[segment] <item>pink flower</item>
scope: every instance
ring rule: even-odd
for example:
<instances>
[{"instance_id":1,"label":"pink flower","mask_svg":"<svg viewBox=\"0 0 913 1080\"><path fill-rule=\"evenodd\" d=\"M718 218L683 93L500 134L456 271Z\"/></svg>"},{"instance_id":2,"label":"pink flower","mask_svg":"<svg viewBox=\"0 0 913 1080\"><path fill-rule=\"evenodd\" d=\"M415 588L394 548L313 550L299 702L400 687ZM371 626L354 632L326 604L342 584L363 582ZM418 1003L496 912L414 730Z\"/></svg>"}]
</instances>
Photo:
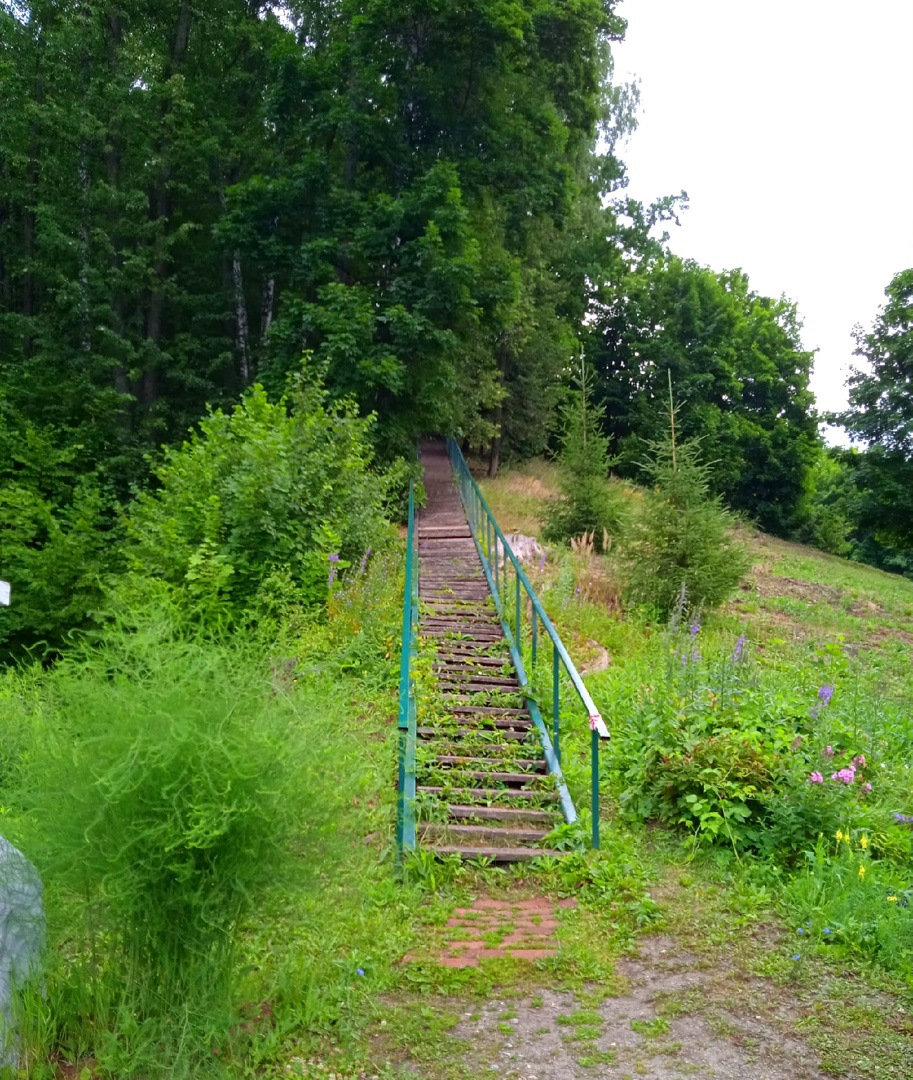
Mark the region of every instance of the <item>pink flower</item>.
<instances>
[{"instance_id":1,"label":"pink flower","mask_svg":"<svg viewBox=\"0 0 913 1080\"><path fill-rule=\"evenodd\" d=\"M822 756L829 760L835 756L835 752L829 744L822 752Z\"/></svg>"},{"instance_id":2,"label":"pink flower","mask_svg":"<svg viewBox=\"0 0 913 1080\"><path fill-rule=\"evenodd\" d=\"M851 765L850 767L842 769L832 774L831 779L841 781L845 784L852 784L855 778L855 768Z\"/></svg>"},{"instance_id":3,"label":"pink flower","mask_svg":"<svg viewBox=\"0 0 913 1080\"><path fill-rule=\"evenodd\" d=\"M864 754L860 754L852 759L852 766L859 769L864 769L866 766L866 759Z\"/></svg>"},{"instance_id":4,"label":"pink flower","mask_svg":"<svg viewBox=\"0 0 913 1080\"><path fill-rule=\"evenodd\" d=\"M867 782L862 786L861 791L862 794L869 794L872 790L872 784Z\"/></svg>"},{"instance_id":5,"label":"pink flower","mask_svg":"<svg viewBox=\"0 0 913 1080\"><path fill-rule=\"evenodd\" d=\"M813 783L823 783L823 777L821 773L817 771L813 771L808 778L808 782Z\"/></svg>"}]
</instances>

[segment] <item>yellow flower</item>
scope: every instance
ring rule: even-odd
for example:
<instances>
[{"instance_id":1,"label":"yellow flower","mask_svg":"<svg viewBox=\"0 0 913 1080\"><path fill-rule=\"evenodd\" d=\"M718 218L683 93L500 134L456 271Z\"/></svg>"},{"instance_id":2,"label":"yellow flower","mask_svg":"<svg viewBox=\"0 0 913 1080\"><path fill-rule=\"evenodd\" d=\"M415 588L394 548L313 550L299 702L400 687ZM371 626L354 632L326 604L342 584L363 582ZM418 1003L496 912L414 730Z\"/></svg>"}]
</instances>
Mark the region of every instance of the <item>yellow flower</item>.
<instances>
[{"instance_id":1,"label":"yellow flower","mask_svg":"<svg viewBox=\"0 0 913 1080\"><path fill-rule=\"evenodd\" d=\"M860 864L858 873L861 880L865 877L866 869L865 865Z\"/></svg>"},{"instance_id":2,"label":"yellow flower","mask_svg":"<svg viewBox=\"0 0 913 1080\"><path fill-rule=\"evenodd\" d=\"M837 830L836 835L836 839L838 843L843 841L844 837L842 830Z\"/></svg>"},{"instance_id":3,"label":"yellow flower","mask_svg":"<svg viewBox=\"0 0 913 1080\"><path fill-rule=\"evenodd\" d=\"M860 839L859 843L863 850L867 849L869 842L867 836L863 835Z\"/></svg>"},{"instance_id":4,"label":"yellow flower","mask_svg":"<svg viewBox=\"0 0 913 1080\"><path fill-rule=\"evenodd\" d=\"M898 901L898 897L895 895L891 895L887 897L888 902L896 903Z\"/></svg>"}]
</instances>

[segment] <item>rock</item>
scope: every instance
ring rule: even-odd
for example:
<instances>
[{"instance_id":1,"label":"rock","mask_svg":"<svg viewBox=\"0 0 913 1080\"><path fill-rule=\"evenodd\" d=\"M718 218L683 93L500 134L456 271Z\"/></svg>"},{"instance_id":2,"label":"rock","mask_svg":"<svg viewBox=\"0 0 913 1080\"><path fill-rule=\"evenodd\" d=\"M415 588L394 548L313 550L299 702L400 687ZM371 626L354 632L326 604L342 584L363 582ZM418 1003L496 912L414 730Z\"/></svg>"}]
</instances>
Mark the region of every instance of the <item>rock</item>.
<instances>
[{"instance_id":1,"label":"rock","mask_svg":"<svg viewBox=\"0 0 913 1080\"><path fill-rule=\"evenodd\" d=\"M16 989L38 970L45 941L45 921L42 900L42 885L36 869L26 857L4 838L0 836L0 1067L18 1065L13 1010L13 995Z\"/></svg>"},{"instance_id":2,"label":"rock","mask_svg":"<svg viewBox=\"0 0 913 1080\"><path fill-rule=\"evenodd\" d=\"M505 536L507 543L520 563L527 563L541 560L545 553L538 541L533 537L518 533L510 533ZM496 554L499 564L503 565L505 561L505 553L499 539L496 543Z\"/></svg>"}]
</instances>

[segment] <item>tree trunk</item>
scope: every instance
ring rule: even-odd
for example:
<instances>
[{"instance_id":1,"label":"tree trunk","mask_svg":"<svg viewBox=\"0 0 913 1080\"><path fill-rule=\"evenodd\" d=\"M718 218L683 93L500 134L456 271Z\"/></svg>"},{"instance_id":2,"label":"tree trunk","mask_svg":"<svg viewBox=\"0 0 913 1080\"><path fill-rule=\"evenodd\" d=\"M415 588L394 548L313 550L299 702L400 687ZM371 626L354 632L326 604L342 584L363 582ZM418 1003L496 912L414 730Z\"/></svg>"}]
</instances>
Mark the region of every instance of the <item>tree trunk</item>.
<instances>
[{"instance_id":1,"label":"tree trunk","mask_svg":"<svg viewBox=\"0 0 913 1080\"><path fill-rule=\"evenodd\" d=\"M250 360L248 316L244 294L240 251L236 248L233 253L232 264L232 279L234 291L236 331L237 346L239 355L241 380L244 387L249 386L251 373Z\"/></svg>"}]
</instances>

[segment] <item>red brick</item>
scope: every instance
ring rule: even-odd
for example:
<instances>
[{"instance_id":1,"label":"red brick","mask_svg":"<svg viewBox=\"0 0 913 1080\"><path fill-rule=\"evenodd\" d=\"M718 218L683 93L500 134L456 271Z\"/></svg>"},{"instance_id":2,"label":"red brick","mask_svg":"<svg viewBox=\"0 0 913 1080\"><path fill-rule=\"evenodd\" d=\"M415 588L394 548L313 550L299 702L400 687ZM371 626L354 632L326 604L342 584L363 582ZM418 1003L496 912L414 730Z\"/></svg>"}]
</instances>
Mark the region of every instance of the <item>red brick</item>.
<instances>
[{"instance_id":1,"label":"red brick","mask_svg":"<svg viewBox=\"0 0 913 1080\"><path fill-rule=\"evenodd\" d=\"M543 959L554 955L555 949L512 949L510 954L513 958L530 960Z\"/></svg>"}]
</instances>

